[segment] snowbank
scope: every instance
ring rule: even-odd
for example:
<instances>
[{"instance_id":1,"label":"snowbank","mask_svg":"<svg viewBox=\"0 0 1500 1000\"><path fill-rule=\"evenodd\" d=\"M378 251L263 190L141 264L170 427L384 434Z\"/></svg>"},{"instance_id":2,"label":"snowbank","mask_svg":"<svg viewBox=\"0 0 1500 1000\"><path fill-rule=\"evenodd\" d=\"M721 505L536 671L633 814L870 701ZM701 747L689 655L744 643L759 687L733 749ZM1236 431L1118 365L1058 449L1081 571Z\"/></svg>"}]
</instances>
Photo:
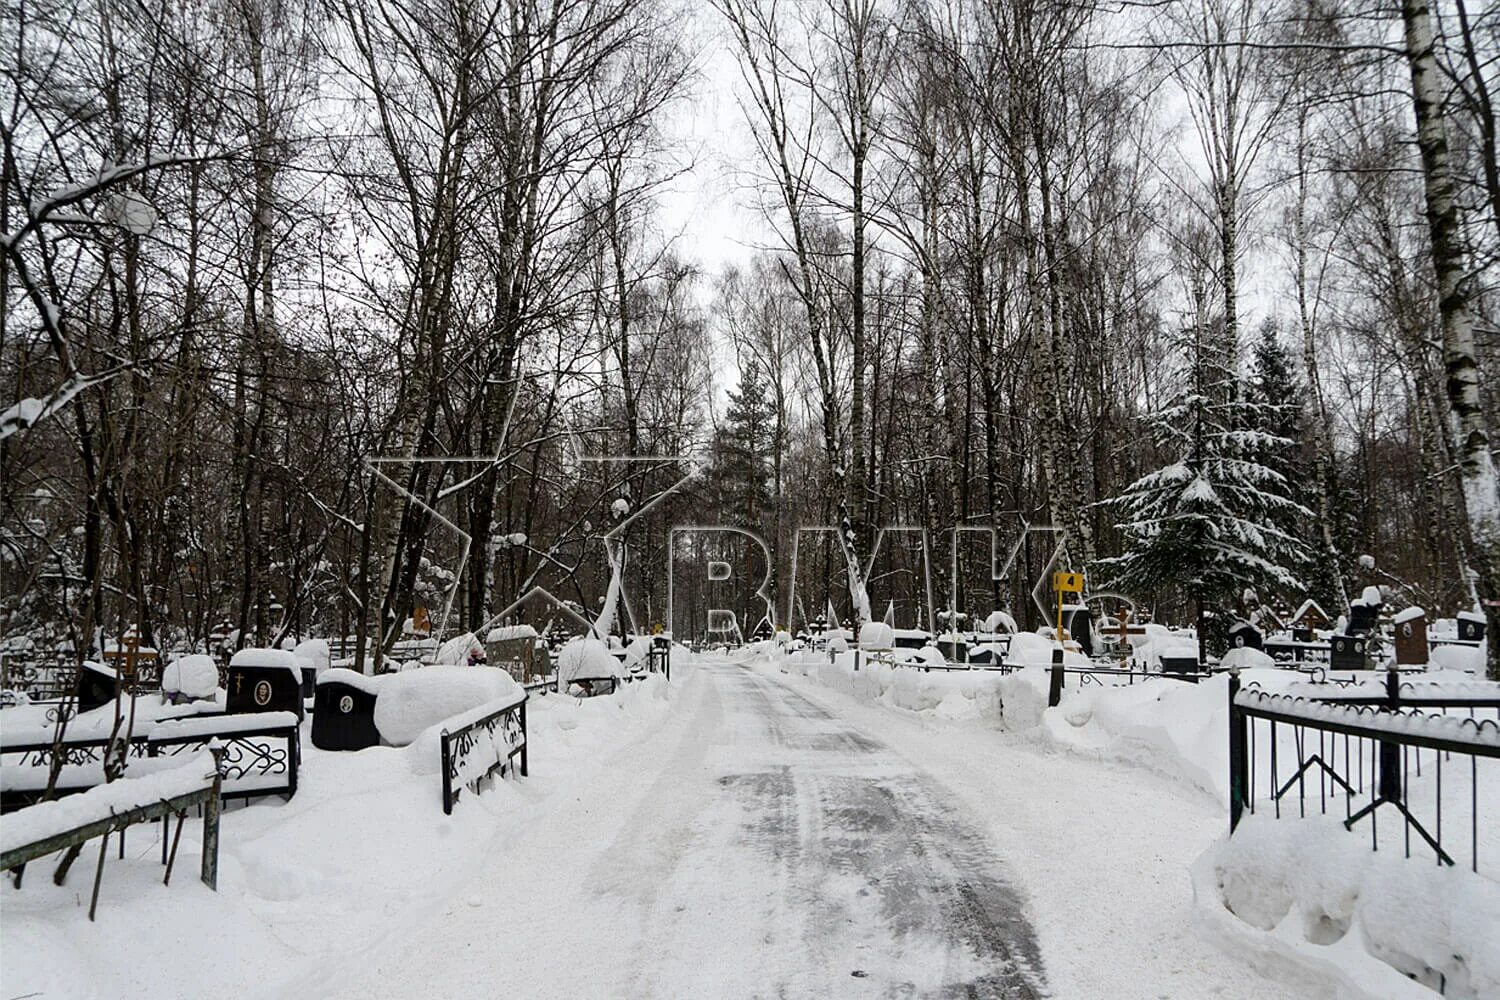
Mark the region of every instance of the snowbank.
<instances>
[{"instance_id":1,"label":"snowbank","mask_svg":"<svg viewBox=\"0 0 1500 1000\"><path fill-rule=\"evenodd\" d=\"M164 668L160 687L165 694L177 694L193 699L212 698L218 688L219 674L217 665L213 658L204 654L193 654L176 658Z\"/></svg>"},{"instance_id":2,"label":"snowbank","mask_svg":"<svg viewBox=\"0 0 1500 1000\"><path fill-rule=\"evenodd\" d=\"M1412 979L1451 998L1500 997L1500 948L1495 947L1500 925L1500 884L1461 868L1437 867L1428 859L1406 859L1393 852L1371 852L1365 839L1348 833L1334 816L1291 821L1254 816L1244 818L1234 834L1211 847L1193 868L1195 901L1201 912L1232 934L1227 917L1294 965L1319 964L1357 995L1381 998L1434 995L1412 983Z\"/></svg>"},{"instance_id":3,"label":"snowbank","mask_svg":"<svg viewBox=\"0 0 1500 1000\"><path fill-rule=\"evenodd\" d=\"M484 703L510 697L520 698L523 690L506 672L492 668L436 665L390 675L381 682L374 712L374 722L384 741L395 746L409 745L428 728Z\"/></svg>"}]
</instances>

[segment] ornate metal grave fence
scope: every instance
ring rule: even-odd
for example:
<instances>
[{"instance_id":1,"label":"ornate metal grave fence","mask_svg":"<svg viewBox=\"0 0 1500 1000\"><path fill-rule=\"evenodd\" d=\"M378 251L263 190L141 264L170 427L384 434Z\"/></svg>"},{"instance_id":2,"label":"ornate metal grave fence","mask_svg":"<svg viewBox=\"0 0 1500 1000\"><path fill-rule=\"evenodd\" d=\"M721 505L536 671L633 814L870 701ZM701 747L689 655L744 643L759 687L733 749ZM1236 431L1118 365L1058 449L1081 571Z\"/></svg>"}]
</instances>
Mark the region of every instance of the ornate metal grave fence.
<instances>
[{"instance_id":1,"label":"ornate metal grave fence","mask_svg":"<svg viewBox=\"0 0 1500 1000\"><path fill-rule=\"evenodd\" d=\"M296 795L300 762L300 725L294 712L265 712L210 716L156 723L147 734L147 754L151 757L175 756L197 752L217 741L223 748L220 769L223 781L222 799L247 799L264 795L280 795L288 799Z\"/></svg>"},{"instance_id":2,"label":"ornate metal grave fence","mask_svg":"<svg viewBox=\"0 0 1500 1000\"><path fill-rule=\"evenodd\" d=\"M1388 681L1386 694L1324 697L1266 693L1252 686L1242 689L1238 675L1232 672L1229 687L1230 831L1249 813L1339 815L1347 830L1362 825L1369 829L1372 849L1397 846L1410 858L1413 844L1426 845L1439 865L1456 865L1466 852L1470 869L1477 872L1485 833L1500 829L1500 806L1485 800L1484 789L1500 787L1500 695L1405 693L1394 674ZM1399 822L1380 825L1381 816L1394 813Z\"/></svg>"},{"instance_id":3,"label":"ornate metal grave fence","mask_svg":"<svg viewBox=\"0 0 1500 1000\"><path fill-rule=\"evenodd\" d=\"M492 702L450 719L441 732L441 765L444 814L450 814L462 790L466 788L478 793L481 782L497 772L503 773L508 766L513 768L512 759L519 755L519 772L523 777L529 774L526 723L526 704L528 697L524 691L520 697Z\"/></svg>"},{"instance_id":4,"label":"ornate metal grave fence","mask_svg":"<svg viewBox=\"0 0 1500 1000\"><path fill-rule=\"evenodd\" d=\"M206 749L216 740L222 744L223 799L248 798L274 794L289 798L296 793L300 760L300 731L294 713L255 713L240 715L213 714L154 723L147 732L118 741L125 755L125 773L128 777L132 759L179 756ZM39 801L44 793L54 749L54 740L33 735L17 739L0 736L0 761L3 765L3 783L0 787L0 808L7 812ZM58 796L83 792L104 782L104 763L111 741L107 735L93 734L68 735L56 746L63 759L56 790Z\"/></svg>"}]
</instances>

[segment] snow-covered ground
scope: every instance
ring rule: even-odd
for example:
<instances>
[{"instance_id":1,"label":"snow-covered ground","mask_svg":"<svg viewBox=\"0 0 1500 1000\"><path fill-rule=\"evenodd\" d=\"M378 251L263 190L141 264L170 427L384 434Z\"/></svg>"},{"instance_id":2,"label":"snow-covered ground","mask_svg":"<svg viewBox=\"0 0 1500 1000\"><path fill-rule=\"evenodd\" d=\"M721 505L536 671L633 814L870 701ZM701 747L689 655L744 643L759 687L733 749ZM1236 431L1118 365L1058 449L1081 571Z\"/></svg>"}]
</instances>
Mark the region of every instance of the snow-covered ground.
<instances>
[{"instance_id":1,"label":"snow-covered ground","mask_svg":"<svg viewBox=\"0 0 1500 1000\"><path fill-rule=\"evenodd\" d=\"M1121 902L1124 911L1105 920L1143 936L1109 960L1126 969L1136 948L1151 948L1159 927L1125 919L1124 912L1178 915L1196 945L1215 941L1222 951L1277 977L1314 984L1321 995L1376 998L1433 996L1438 988L1455 997L1500 997L1500 893L1494 865L1468 872L1472 848L1484 859L1500 859L1500 760L1477 760L1474 775L1480 789L1476 844L1470 844L1471 780L1468 762L1441 787L1446 844L1462 861L1460 868L1439 870L1414 833L1410 860L1399 818L1345 832L1342 800L1329 795L1324 819L1316 771L1308 779L1307 821L1276 822L1266 800L1232 840L1226 837L1228 789L1228 676L1221 675L1194 685L1165 679L1085 685L1071 676L1059 707L1046 708L1047 671L1041 664L1009 675L987 672L930 673L866 662L855 672L851 655L760 657L762 663L843 702L840 713L878 712L882 735L904 751L920 755L957 790L990 807L992 828L1007 837L1019 822L991 798L1002 789L1015 796L1039 835L1074 847L1074 865L1055 870L1049 857L1016 859L1027 888L1047 886L1034 897L1044 954L1051 962L1085 924L1065 906L1057 923L1048 918L1056 891L1082 866L1099 899ZM1434 753L1424 751L1425 771L1416 774L1416 754L1407 757L1407 793L1414 812L1431 828L1437 788ZM1295 671L1244 670L1245 686L1303 696L1313 691ZM1466 675L1431 672L1412 682L1421 692L1495 693ZM1299 754L1293 727L1281 726L1278 735L1281 782L1290 777ZM1271 748L1262 726L1257 787L1265 791ZM1133 866L1153 868L1163 895L1130 880ZM1379 694L1383 685L1373 681L1321 694ZM1347 742L1323 750L1342 771ZM1300 812L1295 795L1283 805L1288 818ZM1036 789L1017 776L1018 769L1039 779ZM1378 832L1381 851L1370 851L1371 835ZM973 779L976 770L1004 778Z\"/></svg>"},{"instance_id":2,"label":"snow-covered ground","mask_svg":"<svg viewBox=\"0 0 1500 1000\"><path fill-rule=\"evenodd\" d=\"M1420 972L1454 996L1493 996L1500 912L1494 879L1369 849L1368 838L1319 820L1274 822L1262 811L1226 841L1226 679L1067 688L1061 706L1046 708L1046 670L941 672L792 654L765 647L702 658L603 698L533 697L529 706L531 779L501 781L442 816L435 749L429 741L341 754L306 749L297 798L232 807L225 815L218 894L196 881L197 827L187 824L172 887L163 887L155 829L133 828L123 863L110 852L96 925L85 919L92 863L76 865L66 888L54 888L39 864L20 890L0 886L0 994L14 996L436 997L847 996L985 995L1102 998L1433 997L1395 969ZM1301 680L1284 671L1247 671L1245 681L1280 690ZM1481 856L1500 857L1498 823L1484 829Z\"/></svg>"},{"instance_id":3,"label":"snow-covered ground","mask_svg":"<svg viewBox=\"0 0 1500 1000\"><path fill-rule=\"evenodd\" d=\"M92 998L238 996L317 996L303 985L322 970L356 965L364 952L388 948L456 899L465 898L476 874L507 853L507 844L560 806L595 776L619 747L658 726L671 706L671 687L658 675L625 687L613 698L532 697L528 705L531 779L496 781L480 795L464 794L451 816L443 815L437 746L427 741L350 753L320 752L304 732L299 791L289 803L274 799L227 807L222 819L218 893L197 881L200 823L186 823L171 886L163 887L158 827L130 827L122 862L111 839L95 924L86 919L97 843L92 841L62 888L51 885L51 863L34 863L18 891L7 878L0 888L0 992L5 997Z\"/></svg>"}]
</instances>

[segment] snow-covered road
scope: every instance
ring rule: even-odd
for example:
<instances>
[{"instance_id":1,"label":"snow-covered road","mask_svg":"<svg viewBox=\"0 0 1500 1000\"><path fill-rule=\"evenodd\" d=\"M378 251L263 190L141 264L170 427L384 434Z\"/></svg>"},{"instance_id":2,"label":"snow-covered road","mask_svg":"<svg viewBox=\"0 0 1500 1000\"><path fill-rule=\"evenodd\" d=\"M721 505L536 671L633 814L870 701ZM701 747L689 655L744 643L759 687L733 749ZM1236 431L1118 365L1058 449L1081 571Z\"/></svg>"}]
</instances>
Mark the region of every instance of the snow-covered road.
<instances>
[{"instance_id":1,"label":"snow-covered road","mask_svg":"<svg viewBox=\"0 0 1500 1000\"><path fill-rule=\"evenodd\" d=\"M361 976L326 983L333 996L556 996L560 997L941 996L1029 997L1046 994L1044 968L1020 897L985 836L931 779L879 742L775 679L726 663L706 662L689 679L669 725L633 746L560 812L507 849L433 920L365 964Z\"/></svg>"}]
</instances>

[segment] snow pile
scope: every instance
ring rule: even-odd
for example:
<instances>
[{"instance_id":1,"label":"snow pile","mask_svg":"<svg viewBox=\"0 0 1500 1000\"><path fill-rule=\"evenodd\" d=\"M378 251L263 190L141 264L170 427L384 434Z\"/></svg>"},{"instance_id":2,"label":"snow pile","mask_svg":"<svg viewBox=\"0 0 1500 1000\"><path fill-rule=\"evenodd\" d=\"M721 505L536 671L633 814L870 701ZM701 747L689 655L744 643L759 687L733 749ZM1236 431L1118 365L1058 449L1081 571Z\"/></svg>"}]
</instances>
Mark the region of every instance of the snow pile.
<instances>
[{"instance_id":1,"label":"snow pile","mask_svg":"<svg viewBox=\"0 0 1500 1000\"><path fill-rule=\"evenodd\" d=\"M300 720L294 712L280 711L212 715L160 721L152 725L147 732L148 740L168 740L176 738L223 736L273 729L297 728Z\"/></svg>"},{"instance_id":2,"label":"snow pile","mask_svg":"<svg viewBox=\"0 0 1500 1000\"><path fill-rule=\"evenodd\" d=\"M292 651L295 657L309 665L318 673L328 669L331 663L331 652L328 640L321 638L309 638L297 644Z\"/></svg>"},{"instance_id":3,"label":"snow pile","mask_svg":"<svg viewBox=\"0 0 1500 1000\"><path fill-rule=\"evenodd\" d=\"M527 624L513 625L494 627L487 634L485 643L491 643L521 639L535 639L538 635L534 627Z\"/></svg>"},{"instance_id":4,"label":"snow pile","mask_svg":"<svg viewBox=\"0 0 1500 1000\"><path fill-rule=\"evenodd\" d=\"M1500 884L1464 869L1434 866L1429 858L1408 860L1393 852L1371 852L1364 838L1349 835L1335 817L1313 817L1301 822L1251 816L1244 819L1233 836L1214 845L1193 868L1197 906L1229 934L1251 935L1295 964L1335 963L1342 977L1373 998L1432 994L1413 988L1410 978L1451 998L1500 997L1500 949L1494 945L1500 922Z\"/></svg>"},{"instance_id":5,"label":"snow pile","mask_svg":"<svg viewBox=\"0 0 1500 1000\"><path fill-rule=\"evenodd\" d=\"M1243 669L1260 668L1275 668L1276 664L1274 659L1263 651L1246 646L1232 648L1220 660L1219 665L1224 668L1239 667ZM1184 654L1196 657L1196 647L1189 653Z\"/></svg>"},{"instance_id":6,"label":"snow pile","mask_svg":"<svg viewBox=\"0 0 1500 1000\"><path fill-rule=\"evenodd\" d=\"M865 702L878 702L910 712L929 713L945 718L988 718L998 720L1002 714L1003 690L1014 679L995 672L978 670L924 671L918 668L860 658L860 669L854 670L854 653L838 653L831 662L826 655L795 656L782 660L779 665L791 672L802 674L821 684Z\"/></svg>"},{"instance_id":7,"label":"snow pile","mask_svg":"<svg viewBox=\"0 0 1500 1000\"><path fill-rule=\"evenodd\" d=\"M244 648L235 653L230 661L229 667L274 668L285 668L292 672L300 685L301 679L301 669L296 657L291 651L269 648Z\"/></svg>"},{"instance_id":8,"label":"snow pile","mask_svg":"<svg viewBox=\"0 0 1500 1000\"><path fill-rule=\"evenodd\" d=\"M189 699L212 698L218 688L219 675L217 663L207 654L191 654L176 658L164 668L161 680L161 690L168 695L179 695Z\"/></svg>"},{"instance_id":9,"label":"snow pile","mask_svg":"<svg viewBox=\"0 0 1500 1000\"><path fill-rule=\"evenodd\" d=\"M374 722L384 741L398 747L413 743L426 729L479 705L509 697L519 700L524 691L505 671L481 667L445 666L439 665L403 672L386 677L381 683L374 713Z\"/></svg>"},{"instance_id":10,"label":"snow pile","mask_svg":"<svg viewBox=\"0 0 1500 1000\"><path fill-rule=\"evenodd\" d=\"M1008 613L1002 610L996 610L986 617L982 626L982 631L990 633L1008 633L1013 634L1019 631L1015 619Z\"/></svg>"},{"instance_id":11,"label":"snow pile","mask_svg":"<svg viewBox=\"0 0 1500 1000\"><path fill-rule=\"evenodd\" d=\"M378 696L384 681L391 675L368 675L346 668L331 668L319 674L316 684L344 683L362 692Z\"/></svg>"},{"instance_id":12,"label":"snow pile","mask_svg":"<svg viewBox=\"0 0 1500 1000\"><path fill-rule=\"evenodd\" d=\"M559 688L563 690L576 679L598 679L623 676L625 672L623 665L611 652L605 642L593 637L580 637L569 642L559 653L557 659L557 680Z\"/></svg>"},{"instance_id":13,"label":"snow pile","mask_svg":"<svg viewBox=\"0 0 1500 1000\"><path fill-rule=\"evenodd\" d=\"M211 784L214 768L211 756L206 753L192 757L187 763L161 770L153 773L140 762L133 763L131 775L110 783L99 785L81 793L27 807L7 815L0 829L0 852L8 851L108 818L114 814L190 793Z\"/></svg>"},{"instance_id":14,"label":"snow pile","mask_svg":"<svg viewBox=\"0 0 1500 1000\"><path fill-rule=\"evenodd\" d=\"M889 650L895 646L895 631L893 627L882 622L870 622L863 624L859 629L858 636L859 648L866 650Z\"/></svg>"},{"instance_id":15,"label":"snow pile","mask_svg":"<svg viewBox=\"0 0 1500 1000\"><path fill-rule=\"evenodd\" d=\"M463 666L485 659L485 650L473 632L465 632L453 637L442 644L435 655L434 664Z\"/></svg>"}]
</instances>

